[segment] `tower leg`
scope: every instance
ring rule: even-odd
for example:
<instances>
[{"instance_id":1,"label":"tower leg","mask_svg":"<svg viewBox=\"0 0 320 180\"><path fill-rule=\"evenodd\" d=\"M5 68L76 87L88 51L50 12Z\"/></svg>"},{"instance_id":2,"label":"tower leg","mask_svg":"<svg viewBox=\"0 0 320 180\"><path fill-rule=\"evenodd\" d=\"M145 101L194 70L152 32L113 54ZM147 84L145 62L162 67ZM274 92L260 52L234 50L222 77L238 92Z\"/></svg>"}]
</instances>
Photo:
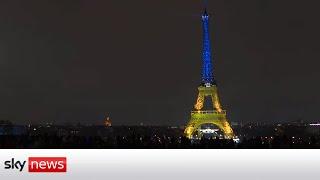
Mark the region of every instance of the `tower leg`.
<instances>
[{"instance_id":1,"label":"tower leg","mask_svg":"<svg viewBox=\"0 0 320 180\"><path fill-rule=\"evenodd\" d=\"M216 111L221 112L222 112L222 110L218 96L217 92L216 92L214 93L213 93L209 96L211 96L213 106Z\"/></svg>"},{"instance_id":2,"label":"tower leg","mask_svg":"<svg viewBox=\"0 0 320 180\"><path fill-rule=\"evenodd\" d=\"M197 110L201 110L203 107L204 99L204 95L203 94L199 92L196 104L195 103L194 108Z\"/></svg>"}]
</instances>

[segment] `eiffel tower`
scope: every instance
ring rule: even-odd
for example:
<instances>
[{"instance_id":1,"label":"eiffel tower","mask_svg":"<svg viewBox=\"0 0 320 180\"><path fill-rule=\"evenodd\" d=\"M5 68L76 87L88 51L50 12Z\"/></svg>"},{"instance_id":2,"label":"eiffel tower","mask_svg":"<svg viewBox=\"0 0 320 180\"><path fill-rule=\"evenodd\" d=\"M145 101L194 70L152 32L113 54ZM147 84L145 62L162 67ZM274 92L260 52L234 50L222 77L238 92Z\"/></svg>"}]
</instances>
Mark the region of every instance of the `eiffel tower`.
<instances>
[{"instance_id":1,"label":"eiffel tower","mask_svg":"<svg viewBox=\"0 0 320 180\"><path fill-rule=\"evenodd\" d=\"M214 76L213 70L213 65L211 59L211 49L209 33L209 16L205 8L204 12L201 17L202 21L203 35L203 40L202 63L202 73L201 84L198 88L199 93L198 94L197 100L193 111L191 111L191 117L185 129L184 133L187 138L192 139L197 133L199 128L203 125L208 124L212 124L218 127L224 134L224 138L229 139L233 138L234 134L232 129L226 117L226 111L222 109L219 100L217 89L217 85ZM212 102L210 111L204 109L205 100L208 100L208 96Z\"/></svg>"}]
</instances>

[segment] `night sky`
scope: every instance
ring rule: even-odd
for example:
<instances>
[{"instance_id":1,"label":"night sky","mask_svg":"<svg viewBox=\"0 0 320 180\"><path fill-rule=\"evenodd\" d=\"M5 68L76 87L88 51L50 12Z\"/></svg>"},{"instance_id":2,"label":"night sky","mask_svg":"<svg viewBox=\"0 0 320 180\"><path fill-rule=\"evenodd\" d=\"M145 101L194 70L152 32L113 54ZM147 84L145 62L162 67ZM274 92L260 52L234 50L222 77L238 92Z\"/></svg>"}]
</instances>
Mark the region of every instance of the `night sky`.
<instances>
[{"instance_id":1,"label":"night sky","mask_svg":"<svg viewBox=\"0 0 320 180\"><path fill-rule=\"evenodd\" d=\"M105 115L110 116L114 125L134 125L142 122L147 125L184 125L188 119L197 95L197 87L200 83L200 77L202 36L200 16L203 10L203 3L198 0L160 0L156 1L144 0L127 1L111 0L106 1L86 0L51 1L47 0L0 0L0 119L10 120L16 123L42 123L46 122L65 123L86 123L101 124ZM320 41L319 4L309 3L299 0L209 0L208 11L211 16L210 27L214 58L215 73L222 105L227 110L230 121L239 122L268 122L305 120L310 121L320 120L319 114L320 100Z\"/></svg>"}]
</instances>

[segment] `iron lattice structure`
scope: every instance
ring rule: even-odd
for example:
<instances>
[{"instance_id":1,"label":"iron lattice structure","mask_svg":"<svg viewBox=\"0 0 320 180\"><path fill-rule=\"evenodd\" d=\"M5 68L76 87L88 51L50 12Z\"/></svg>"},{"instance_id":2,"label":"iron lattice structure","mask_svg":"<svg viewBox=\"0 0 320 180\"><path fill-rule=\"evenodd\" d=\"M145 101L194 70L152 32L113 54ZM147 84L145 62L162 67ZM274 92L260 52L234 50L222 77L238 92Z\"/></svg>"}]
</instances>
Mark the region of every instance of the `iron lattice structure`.
<instances>
[{"instance_id":1,"label":"iron lattice structure","mask_svg":"<svg viewBox=\"0 0 320 180\"><path fill-rule=\"evenodd\" d=\"M205 84L215 84L213 73L213 65L211 59L211 48L209 32L209 17L206 10L205 10L203 15L202 16L202 20L203 38L203 42L202 61L203 61L202 66L202 83Z\"/></svg>"},{"instance_id":2,"label":"iron lattice structure","mask_svg":"<svg viewBox=\"0 0 320 180\"><path fill-rule=\"evenodd\" d=\"M184 132L185 136L191 139L200 127L204 124L213 124L219 127L223 132L225 138L230 139L234 137L233 131L227 119L226 115L226 111L222 109L219 99L218 95L216 82L214 77L213 68L213 64L211 58L211 49L209 33L209 16L205 10L202 16L203 40L202 65L202 71L201 84L198 88L198 95L196 103L194 106L194 111L191 111L191 117L188 123ZM210 97L212 104L213 109L209 110L204 110L204 105L205 97Z\"/></svg>"}]
</instances>

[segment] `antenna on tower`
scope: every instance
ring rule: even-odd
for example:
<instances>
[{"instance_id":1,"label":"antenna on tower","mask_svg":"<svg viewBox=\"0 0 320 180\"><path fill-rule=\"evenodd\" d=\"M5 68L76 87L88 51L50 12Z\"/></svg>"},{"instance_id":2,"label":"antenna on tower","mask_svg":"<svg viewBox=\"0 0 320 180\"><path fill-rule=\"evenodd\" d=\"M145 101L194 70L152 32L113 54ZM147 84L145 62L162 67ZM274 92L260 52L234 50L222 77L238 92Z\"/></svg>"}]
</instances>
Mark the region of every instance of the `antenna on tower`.
<instances>
[{"instance_id":1,"label":"antenna on tower","mask_svg":"<svg viewBox=\"0 0 320 180\"><path fill-rule=\"evenodd\" d=\"M204 14L207 15L207 14L208 0L203 0L204 10Z\"/></svg>"},{"instance_id":2,"label":"antenna on tower","mask_svg":"<svg viewBox=\"0 0 320 180\"><path fill-rule=\"evenodd\" d=\"M208 0L204 0L203 3L204 1L204 8L206 9L208 5Z\"/></svg>"}]
</instances>

